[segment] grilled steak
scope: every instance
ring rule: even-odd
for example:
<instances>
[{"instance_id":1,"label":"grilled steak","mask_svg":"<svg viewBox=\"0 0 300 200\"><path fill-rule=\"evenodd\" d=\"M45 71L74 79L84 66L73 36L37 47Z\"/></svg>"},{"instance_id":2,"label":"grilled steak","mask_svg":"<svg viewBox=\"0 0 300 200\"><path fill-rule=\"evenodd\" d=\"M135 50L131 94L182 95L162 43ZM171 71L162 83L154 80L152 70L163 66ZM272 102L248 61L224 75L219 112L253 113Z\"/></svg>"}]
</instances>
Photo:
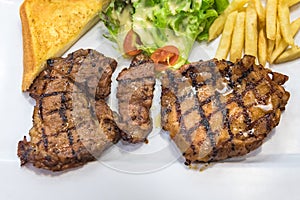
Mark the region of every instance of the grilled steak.
<instances>
[{"instance_id":1,"label":"grilled steak","mask_svg":"<svg viewBox=\"0 0 300 200\"><path fill-rule=\"evenodd\" d=\"M48 60L46 69L40 73L29 90L31 96L35 99L36 103L33 116L33 126L29 134L32 141L27 141L26 136L18 145L18 155L21 160L21 165L32 162L34 166L54 171L59 171L74 167L80 166L100 155L102 151L114 143L118 141L121 132L114 121L112 112L103 99L107 97L110 92L111 76L117 65L116 61L101 54L93 50L79 50L70 54L65 58L56 58Z\"/></svg>"},{"instance_id":2,"label":"grilled steak","mask_svg":"<svg viewBox=\"0 0 300 200\"><path fill-rule=\"evenodd\" d=\"M162 123L163 129L169 131L170 135L181 151L186 159L186 164L193 162L205 162L216 161L237 156L242 156L259 147L270 132L279 123L281 112L285 107L289 98L289 93L285 91L281 85L287 81L288 77L284 75L274 72L259 65L255 65L255 58L251 56L246 56L235 63L228 62L223 60L219 61L215 59L204 62L196 62L184 66L178 71L167 71L163 77L162 82Z\"/></svg>"},{"instance_id":3,"label":"grilled steak","mask_svg":"<svg viewBox=\"0 0 300 200\"><path fill-rule=\"evenodd\" d=\"M124 133L122 136L122 139L127 142L132 143L145 142L147 135L152 131L152 121L150 117L150 108L152 103L155 81L154 64L146 55L140 54L135 57L132 62L129 68L124 70L118 75L117 79L118 83L117 94L119 109L120 118L118 124Z\"/></svg>"}]
</instances>

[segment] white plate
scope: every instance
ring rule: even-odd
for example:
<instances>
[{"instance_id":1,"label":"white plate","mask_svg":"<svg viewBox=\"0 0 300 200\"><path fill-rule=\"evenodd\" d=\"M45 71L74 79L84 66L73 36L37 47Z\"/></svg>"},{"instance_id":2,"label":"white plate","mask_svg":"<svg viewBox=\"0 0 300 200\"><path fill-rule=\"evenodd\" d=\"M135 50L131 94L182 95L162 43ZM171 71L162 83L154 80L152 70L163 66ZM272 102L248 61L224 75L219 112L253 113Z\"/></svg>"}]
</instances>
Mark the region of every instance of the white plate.
<instances>
[{"instance_id":1,"label":"white plate","mask_svg":"<svg viewBox=\"0 0 300 200\"><path fill-rule=\"evenodd\" d=\"M17 143L28 132L32 125L32 100L21 92L22 67L22 49L21 26L19 18L19 7L22 0L0 0L0 20L1 24L0 39L0 117L1 129L0 152L0 199L6 200L29 199L109 199L187 199L191 198L212 199L299 199L298 191L300 176L300 136L299 132L300 118L300 93L299 89L300 81L300 60L271 67L276 71L289 75L290 79L286 84L286 89L291 92L291 98L278 126L264 145L245 159L237 162L220 162L202 172L187 169L180 160L172 160L167 162L159 156L154 156L150 162L135 161L125 156L117 158L109 155L115 155L112 150L105 154L101 162L90 163L80 168L61 173L50 173L30 167L20 167L20 162L16 155ZM69 52L82 48L94 48L108 56L119 57L118 53L112 49L109 42L102 37L103 27L99 24L72 47ZM194 55L200 59L205 54L197 55L200 50L204 50L206 55L212 58L218 43L214 42L207 46L203 44L195 47ZM164 144L172 151L167 139L155 134L150 140L154 146ZM140 163L144 163L143 167L150 167L146 173L133 174L134 170L140 170ZM300 8L294 8L292 18L299 17L300 13ZM144 145L138 152L151 151L151 146ZM300 44L299 36L296 43Z\"/></svg>"}]
</instances>

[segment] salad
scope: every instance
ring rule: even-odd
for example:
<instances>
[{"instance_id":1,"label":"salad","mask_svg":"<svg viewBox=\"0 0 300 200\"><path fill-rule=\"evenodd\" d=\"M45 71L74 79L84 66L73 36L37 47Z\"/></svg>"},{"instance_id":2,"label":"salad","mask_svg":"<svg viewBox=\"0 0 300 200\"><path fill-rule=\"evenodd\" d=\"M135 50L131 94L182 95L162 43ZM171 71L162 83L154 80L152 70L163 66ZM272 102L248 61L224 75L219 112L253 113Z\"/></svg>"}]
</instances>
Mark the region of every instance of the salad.
<instances>
[{"instance_id":1,"label":"salad","mask_svg":"<svg viewBox=\"0 0 300 200\"><path fill-rule=\"evenodd\" d=\"M213 22L225 9L229 4L228 0L189 0L185 1L177 0L113 0L110 4L100 15L101 20L103 21L110 34L105 36L117 43L121 52L128 56L133 56L138 54L143 51L149 55L154 62L164 64L169 67L178 68L187 62L187 59L195 41L206 41L208 38L208 32L209 28Z\"/></svg>"}]
</instances>

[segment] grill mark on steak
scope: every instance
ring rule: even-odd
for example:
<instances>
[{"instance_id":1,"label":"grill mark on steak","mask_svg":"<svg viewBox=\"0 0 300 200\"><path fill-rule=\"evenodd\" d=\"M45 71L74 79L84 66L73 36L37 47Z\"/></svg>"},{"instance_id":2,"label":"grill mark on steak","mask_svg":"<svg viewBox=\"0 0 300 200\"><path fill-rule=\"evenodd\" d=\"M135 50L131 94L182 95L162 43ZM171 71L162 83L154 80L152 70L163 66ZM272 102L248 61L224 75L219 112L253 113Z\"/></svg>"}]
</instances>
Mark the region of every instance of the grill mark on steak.
<instances>
[{"instance_id":1,"label":"grill mark on steak","mask_svg":"<svg viewBox=\"0 0 300 200\"><path fill-rule=\"evenodd\" d=\"M239 106L241 107L243 111L242 112L243 115L245 120L244 122L249 126L251 123L251 121L249 115L248 115L246 106L245 106L241 95L236 93L237 92L233 91L233 95L237 96L236 97L235 101L238 105Z\"/></svg>"},{"instance_id":2,"label":"grill mark on steak","mask_svg":"<svg viewBox=\"0 0 300 200\"><path fill-rule=\"evenodd\" d=\"M247 109L243 101L242 95L238 94L237 94L235 90L233 90L233 94L235 98L231 101L236 101L238 104L238 106L242 107L243 111L244 112L242 112L244 116L245 122L247 125L248 127L251 123L251 121L247 112ZM249 69L242 73L242 76L237 79L238 84L241 84L242 81L247 78L250 73L253 72L253 67L252 65ZM235 84L236 83L232 83L232 71L229 69L230 70L229 75L229 79L231 83L230 83L234 88ZM238 65L242 66L242 62L240 60L237 65ZM245 92L250 88L246 88L244 92Z\"/></svg>"},{"instance_id":3,"label":"grill mark on steak","mask_svg":"<svg viewBox=\"0 0 300 200\"><path fill-rule=\"evenodd\" d=\"M72 72L74 65L74 60L73 62L74 55L72 52L69 59L71 62L71 64L67 72L68 75L69 73L69 76ZM90 53L90 52L89 51L89 53Z\"/></svg>"},{"instance_id":4,"label":"grill mark on steak","mask_svg":"<svg viewBox=\"0 0 300 200\"><path fill-rule=\"evenodd\" d=\"M191 85L190 91L195 90L196 95L199 106L193 106L186 111L182 113L179 120L175 98L183 99L188 98L188 95L182 97L175 91L171 88L176 84L179 86L180 82L174 82L170 84L170 76L164 76L162 82L162 119L163 129L169 131L172 138L182 152L186 159L186 163L197 162L208 162L220 160L232 157L244 155L257 148L262 144L263 140L274 127L278 125L281 111L283 110L289 98L289 93L285 91L281 85L288 79L286 76L273 72L260 66L254 65L255 58L251 56L246 56L234 64L223 60L219 61L215 59L208 61L203 61L189 64L182 67L179 72L170 71L165 74L174 73L180 80L180 75L187 78ZM188 117L193 112L193 117L199 120L194 126L187 131L182 129L192 118ZM187 134L192 138L189 141ZM224 87L220 87L223 83Z\"/></svg>"},{"instance_id":5,"label":"grill mark on steak","mask_svg":"<svg viewBox=\"0 0 300 200\"><path fill-rule=\"evenodd\" d=\"M203 108L202 107L207 104L213 102L211 101L216 100L216 104L221 107L223 106L220 102L219 98L219 94L220 93L216 92L213 94L214 95L207 98L203 101L201 101L197 98L199 105L196 109L192 108L190 109L194 110L198 110L198 114L200 115L202 119L192 130L194 131L198 128L200 124L204 126L205 130L208 134L208 137L210 141L210 145L212 146L213 150L212 160L215 157L216 153L216 149L215 134L211 129L209 121L209 120L211 116L212 115L206 116ZM209 61L208 60L210 68L209 69L209 73L213 75L210 79L203 81L205 82L200 82L200 84L197 82L195 74L198 72L192 72L188 73L189 78L191 79L192 85L192 86L196 88L196 92L197 96L202 94L199 94L199 90L203 87L207 85L212 85L215 89L216 85L216 82L219 77L215 76L220 74L213 72L215 65L216 64ZM193 68L192 71L196 70L197 69Z\"/></svg>"},{"instance_id":6,"label":"grill mark on steak","mask_svg":"<svg viewBox=\"0 0 300 200\"><path fill-rule=\"evenodd\" d=\"M43 142L45 150L48 151L48 138L46 134L45 135L45 131L43 127L41 130L42 130L42 138L41 142Z\"/></svg>"},{"instance_id":7,"label":"grill mark on steak","mask_svg":"<svg viewBox=\"0 0 300 200\"><path fill-rule=\"evenodd\" d=\"M116 67L116 62L112 59L108 58L93 50L79 50L67 56L67 58L56 58L48 60L46 69L40 73L29 90L30 94L37 102L34 110L33 119L33 127L30 131L31 141L27 141L26 136L18 145L18 155L21 161L21 165L31 162L34 166L54 171L59 171L83 165L87 162L92 161L111 145L119 140L121 132L113 120L113 113L102 98L108 97L110 90L111 76ZM99 70L104 73L98 74Z\"/></svg>"},{"instance_id":8,"label":"grill mark on steak","mask_svg":"<svg viewBox=\"0 0 300 200\"><path fill-rule=\"evenodd\" d=\"M61 106L59 110L59 114L62 120L62 122L63 124L61 125L65 125L67 123L68 119L66 115L66 112L67 108L66 104L65 104L67 100L66 99L65 95L63 93L61 96Z\"/></svg>"},{"instance_id":9,"label":"grill mark on steak","mask_svg":"<svg viewBox=\"0 0 300 200\"><path fill-rule=\"evenodd\" d=\"M182 104L184 100L183 97L185 96L189 96L191 94L186 94L183 96L180 96L178 93L178 82L182 81L176 77L175 76L173 72L167 71L167 76L169 81L169 85L173 85L172 91L175 95L175 105L177 117L177 121L182 122L183 118L184 115L188 115L190 113L182 113L181 108L181 102ZM184 123L180 123L180 129L182 133L181 133L187 141L191 141L190 134L188 134L189 132L186 127Z\"/></svg>"},{"instance_id":10,"label":"grill mark on steak","mask_svg":"<svg viewBox=\"0 0 300 200\"><path fill-rule=\"evenodd\" d=\"M232 91L234 98L230 99L227 104L221 104L219 100L218 101L219 93L217 92L216 91L213 97L218 100L217 103L218 107L222 109L215 111L214 115L215 114L221 110L229 104L229 102L236 102L240 108L241 107L243 109L242 114L244 117L244 122L249 128L251 125L251 120L248 114L247 109L248 109L245 105L243 101L242 95L237 93L235 90ZM236 82L232 82L232 73L229 67L228 71L229 70L230 70L228 74L229 81L231 86L234 87L238 84L241 84L243 80L247 78L250 73L253 72L253 67L252 65L249 69L242 73L242 74L239 78L238 77ZM230 148L234 151L235 150L235 146L232 142L233 136L232 132L230 129L230 123L227 123L228 132L230 136L229 143L232 143L232 147ZM217 155L217 150L215 146L213 148L213 153L210 161L213 161ZM212 85L215 87L217 78L214 76L219 74L217 73L213 73L215 72L209 71L214 75L212 79L213 81ZM201 107L202 106L210 102L211 102L211 97L201 103ZM250 85L250 87L254 87L253 89L262 82L263 79L261 79L256 83L254 83L254 86ZM249 91L249 84L243 92L244 93L245 93ZM236 64L243 67L243 63L241 61ZM212 137L210 138L212 143L212 144L216 145L214 142ZM212 114L208 116L209 120L213 114ZM255 94L257 99L257 93L255 89ZM226 63L231 66L233 64L231 63ZM197 81L192 79L193 83ZM204 84L200 85L204 87ZM226 112L226 115L228 115L228 112ZM210 66L214 66L212 65L210 64ZM189 77L192 78L194 77Z\"/></svg>"},{"instance_id":11,"label":"grill mark on steak","mask_svg":"<svg viewBox=\"0 0 300 200\"><path fill-rule=\"evenodd\" d=\"M68 129L67 132L69 142L70 146L73 146L74 140L72 133L70 129ZM75 153L74 149L72 147L72 154L74 152Z\"/></svg>"},{"instance_id":12,"label":"grill mark on steak","mask_svg":"<svg viewBox=\"0 0 300 200\"><path fill-rule=\"evenodd\" d=\"M150 115L150 109L152 104L155 82L154 64L152 60L147 56L142 54L138 54L132 61L128 69L123 69L119 74L117 78L118 83L117 92L119 114L118 125L123 131L122 137L123 141L130 143L135 143L146 142L147 136L152 130L153 124Z\"/></svg>"},{"instance_id":13,"label":"grill mark on steak","mask_svg":"<svg viewBox=\"0 0 300 200\"><path fill-rule=\"evenodd\" d=\"M223 119L222 119L224 126L224 128L227 128L229 136L230 136L229 141L228 141L231 145L231 150L234 151L235 151L235 145L232 141L234 137L234 135L231 130L230 121L230 119L228 117L229 113L229 109L224 109L222 113Z\"/></svg>"}]
</instances>

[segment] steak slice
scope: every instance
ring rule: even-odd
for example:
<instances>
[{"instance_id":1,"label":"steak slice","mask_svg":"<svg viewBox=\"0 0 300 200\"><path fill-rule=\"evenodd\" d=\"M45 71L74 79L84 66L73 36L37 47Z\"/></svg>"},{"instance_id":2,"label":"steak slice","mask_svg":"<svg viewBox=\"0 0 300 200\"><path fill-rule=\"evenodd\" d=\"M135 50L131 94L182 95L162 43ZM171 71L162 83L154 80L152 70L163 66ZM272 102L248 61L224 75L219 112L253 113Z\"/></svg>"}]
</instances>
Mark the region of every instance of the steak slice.
<instances>
[{"instance_id":1,"label":"steak slice","mask_svg":"<svg viewBox=\"0 0 300 200\"><path fill-rule=\"evenodd\" d=\"M18 155L21 161L21 165L32 162L35 167L42 168L54 171L59 171L83 165L87 162L94 160L107 148L119 139L121 132L117 126L113 119L113 113L103 99L109 95L110 91L111 76L117 65L116 61L101 54L93 50L79 50L70 54L65 58L56 58L48 60L46 69L40 73L29 90L31 96L35 99L36 103L33 116L33 126L29 134L32 141L27 141L26 136L18 145Z\"/></svg>"},{"instance_id":2,"label":"steak slice","mask_svg":"<svg viewBox=\"0 0 300 200\"><path fill-rule=\"evenodd\" d=\"M154 64L150 58L142 54L138 54L133 60L129 68L121 71L117 78L118 84L117 93L119 112L120 116L119 118L118 125L123 132L122 139L129 143L134 143L145 142L148 135L152 130L152 121L150 115L150 110L152 103L155 81Z\"/></svg>"},{"instance_id":3,"label":"steak slice","mask_svg":"<svg viewBox=\"0 0 300 200\"><path fill-rule=\"evenodd\" d=\"M183 154L186 159L186 164L193 162L207 162L216 161L247 154L262 145L263 141L275 126L279 123L281 112L284 110L290 95L282 86L288 79L288 77L255 64L255 57L250 56L246 56L235 63L213 59L205 62L202 61L189 64L184 66L178 71L167 71L162 79L162 95L161 99L162 111L162 125L164 130L169 131L171 137Z\"/></svg>"}]
</instances>

